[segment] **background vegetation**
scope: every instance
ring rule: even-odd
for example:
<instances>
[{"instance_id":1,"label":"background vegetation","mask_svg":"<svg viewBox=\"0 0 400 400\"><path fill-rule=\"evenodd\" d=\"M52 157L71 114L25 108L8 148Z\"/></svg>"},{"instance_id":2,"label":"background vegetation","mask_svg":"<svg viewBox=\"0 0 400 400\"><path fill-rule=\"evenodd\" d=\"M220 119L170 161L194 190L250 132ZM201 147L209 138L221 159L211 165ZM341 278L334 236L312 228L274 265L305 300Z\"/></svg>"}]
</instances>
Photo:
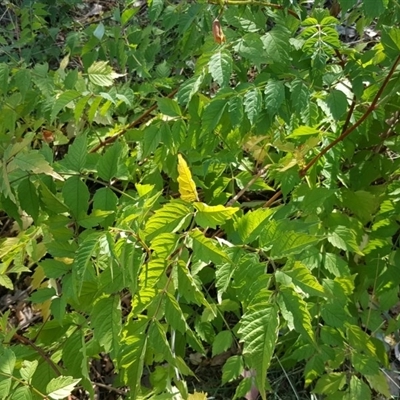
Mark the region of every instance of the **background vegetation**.
<instances>
[{"instance_id":1,"label":"background vegetation","mask_svg":"<svg viewBox=\"0 0 400 400\"><path fill-rule=\"evenodd\" d=\"M400 6L398 0L339 0L334 2L290 0L163 1L125 1L91 4L76 0L4 1L0 7L0 362L0 399L122 398L147 399L214 398L281 399L376 399L398 394L393 353L398 354L400 257L399 243L400 187L399 176Z\"/></svg>"}]
</instances>

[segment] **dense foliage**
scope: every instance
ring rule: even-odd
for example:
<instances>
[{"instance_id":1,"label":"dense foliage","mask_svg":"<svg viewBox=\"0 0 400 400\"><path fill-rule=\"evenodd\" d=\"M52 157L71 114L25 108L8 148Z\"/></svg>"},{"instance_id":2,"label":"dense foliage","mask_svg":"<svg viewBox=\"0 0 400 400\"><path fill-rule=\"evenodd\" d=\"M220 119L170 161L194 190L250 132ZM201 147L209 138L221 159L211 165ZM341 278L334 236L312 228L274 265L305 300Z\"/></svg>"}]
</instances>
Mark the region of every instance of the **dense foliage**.
<instances>
[{"instance_id":1,"label":"dense foliage","mask_svg":"<svg viewBox=\"0 0 400 400\"><path fill-rule=\"evenodd\" d=\"M0 322L0 399L63 399L74 391L92 397L100 384L90 371L95 360L108 360L114 372L110 388L122 398L168 399L203 390L196 378L195 360L209 366L218 356L223 385L234 383L237 399L256 388L263 399L274 389L270 371L288 372L302 365L303 386L327 399L366 399L391 396L384 369L389 367L388 338L395 339L400 327L398 315L400 272L399 227L399 178L400 6L397 0L340 0L327 7L325 1L273 0L179 1L149 0L148 4L122 0L93 13L78 0L6 1L1 7L0 64L0 200L2 237L0 241L0 293L29 293L29 298L1 309ZM356 37L350 41L345 30L352 25ZM365 28L373 29L375 35L364 37Z\"/></svg>"}]
</instances>

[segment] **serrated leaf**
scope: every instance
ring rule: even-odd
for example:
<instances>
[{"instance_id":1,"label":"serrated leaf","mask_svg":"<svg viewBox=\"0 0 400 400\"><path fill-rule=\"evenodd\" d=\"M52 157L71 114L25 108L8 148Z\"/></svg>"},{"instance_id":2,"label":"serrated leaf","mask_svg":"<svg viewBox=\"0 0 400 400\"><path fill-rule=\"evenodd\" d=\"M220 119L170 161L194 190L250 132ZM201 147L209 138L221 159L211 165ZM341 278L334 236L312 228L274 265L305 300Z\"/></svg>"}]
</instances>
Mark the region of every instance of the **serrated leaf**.
<instances>
[{"instance_id":1,"label":"serrated leaf","mask_svg":"<svg viewBox=\"0 0 400 400\"><path fill-rule=\"evenodd\" d=\"M89 67L87 73L90 81L94 84L100 86L105 87L113 85L115 79L119 77L124 76L124 74L119 74L113 71L106 61L96 61Z\"/></svg>"},{"instance_id":2,"label":"serrated leaf","mask_svg":"<svg viewBox=\"0 0 400 400\"><path fill-rule=\"evenodd\" d=\"M121 155L122 149L121 142L117 141L109 148L106 151L99 160L97 167L97 171L101 179L102 179L108 182L117 175L118 170L119 166L119 160Z\"/></svg>"},{"instance_id":3,"label":"serrated leaf","mask_svg":"<svg viewBox=\"0 0 400 400\"><path fill-rule=\"evenodd\" d=\"M0 63L0 94L6 94L8 89L9 69L9 65L8 67L7 63Z\"/></svg>"},{"instance_id":4,"label":"serrated leaf","mask_svg":"<svg viewBox=\"0 0 400 400\"><path fill-rule=\"evenodd\" d=\"M332 115L335 120L339 120L343 116L347 109L348 104L346 95L341 91L334 89L332 89L329 94L326 100L326 102L330 110Z\"/></svg>"},{"instance_id":5,"label":"serrated leaf","mask_svg":"<svg viewBox=\"0 0 400 400\"><path fill-rule=\"evenodd\" d=\"M211 239L205 237L204 234L197 229L194 229L190 234L190 236L193 240L193 250L195 257L207 263L211 261L217 264L228 261L231 262L229 258L222 249L218 248L215 241Z\"/></svg>"},{"instance_id":6,"label":"serrated leaf","mask_svg":"<svg viewBox=\"0 0 400 400\"><path fill-rule=\"evenodd\" d=\"M228 86L230 78L232 71L232 58L230 53L225 50L221 50L214 54L210 59L208 64L209 68L209 72L210 72L213 78L221 87Z\"/></svg>"},{"instance_id":7,"label":"serrated leaf","mask_svg":"<svg viewBox=\"0 0 400 400\"><path fill-rule=\"evenodd\" d=\"M35 222L37 222L39 214L39 199L35 185L31 181L29 177L22 180L18 187L18 196L20 204L23 210L25 210L28 215L32 216Z\"/></svg>"},{"instance_id":8,"label":"serrated leaf","mask_svg":"<svg viewBox=\"0 0 400 400\"><path fill-rule=\"evenodd\" d=\"M289 41L290 33L287 29L282 26L276 26L271 30L261 37L266 54L268 62L273 63L280 64L284 66L288 63L290 58L288 52L290 48Z\"/></svg>"},{"instance_id":9,"label":"serrated leaf","mask_svg":"<svg viewBox=\"0 0 400 400\"><path fill-rule=\"evenodd\" d=\"M82 171L86 164L88 149L87 136L83 134L76 137L74 141L68 148L68 153L61 162L69 169L73 171L82 172Z\"/></svg>"},{"instance_id":10,"label":"serrated leaf","mask_svg":"<svg viewBox=\"0 0 400 400\"><path fill-rule=\"evenodd\" d=\"M178 104L175 100L167 98L159 98L157 101L158 107L161 113L168 116L173 117L179 117L183 114L182 113Z\"/></svg>"},{"instance_id":11,"label":"serrated leaf","mask_svg":"<svg viewBox=\"0 0 400 400\"><path fill-rule=\"evenodd\" d=\"M0 372L1 372L8 376L11 376L14 370L15 365L16 361L16 357L13 351L9 349L4 349L0 355L1 362L0 365Z\"/></svg>"},{"instance_id":12,"label":"serrated leaf","mask_svg":"<svg viewBox=\"0 0 400 400\"><path fill-rule=\"evenodd\" d=\"M344 226L337 226L334 230L328 237L328 241L334 246L342 250L348 251L352 251L360 255L364 255L360 250L356 240L356 236L354 231Z\"/></svg>"},{"instance_id":13,"label":"serrated leaf","mask_svg":"<svg viewBox=\"0 0 400 400\"><path fill-rule=\"evenodd\" d=\"M19 152L14 158L8 165L8 170L15 166L23 171L30 171L36 174L43 174L51 176L55 179L62 180L63 182L64 178L54 171L54 170L47 161L42 154L32 150L27 153L23 152Z\"/></svg>"},{"instance_id":14,"label":"serrated leaf","mask_svg":"<svg viewBox=\"0 0 400 400\"><path fill-rule=\"evenodd\" d=\"M233 340L232 332L230 331L220 331L215 337L212 344L212 355L213 357L226 351L231 347Z\"/></svg>"},{"instance_id":15,"label":"serrated leaf","mask_svg":"<svg viewBox=\"0 0 400 400\"><path fill-rule=\"evenodd\" d=\"M177 178L179 186L179 191L182 200L189 202L193 202L197 200L198 202L198 197L195 183L192 177L191 172L186 162L180 153L178 155L178 178Z\"/></svg>"},{"instance_id":16,"label":"serrated leaf","mask_svg":"<svg viewBox=\"0 0 400 400\"><path fill-rule=\"evenodd\" d=\"M217 99L213 99L207 106L204 111L202 117L202 129L203 133L208 134L212 134L212 131L217 127L219 123L223 113L228 104L226 100Z\"/></svg>"},{"instance_id":17,"label":"serrated leaf","mask_svg":"<svg viewBox=\"0 0 400 400\"><path fill-rule=\"evenodd\" d=\"M108 296L100 299L94 304L91 314L91 325L94 330L94 337L104 349L106 353L112 352L117 353L119 349L119 345L121 329L121 306L119 296Z\"/></svg>"},{"instance_id":18,"label":"serrated leaf","mask_svg":"<svg viewBox=\"0 0 400 400\"><path fill-rule=\"evenodd\" d=\"M227 359L225 363L222 368L222 384L224 384L230 381L237 379L241 374L243 370L243 361L241 356L239 356L235 355Z\"/></svg>"},{"instance_id":19,"label":"serrated leaf","mask_svg":"<svg viewBox=\"0 0 400 400\"><path fill-rule=\"evenodd\" d=\"M256 370L256 378L257 386L260 392L261 397L266 400L266 377L268 368L274 352L275 346L278 336L279 318L276 306L265 303L260 303L248 309L241 319L238 334L244 344L243 350L243 354L247 360L248 365Z\"/></svg>"},{"instance_id":20,"label":"serrated leaf","mask_svg":"<svg viewBox=\"0 0 400 400\"><path fill-rule=\"evenodd\" d=\"M30 400L32 399L32 395L30 387L26 386L21 386L14 390L11 397L10 396L10 400Z\"/></svg>"},{"instance_id":21,"label":"serrated leaf","mask_svg":"<svg viewBox=\"0 0 400 400\"><path fill-rule=\"evenodd\" d=\"M49 382L46 388L46 392L49 397L56 400L65 398L71 394L75 387L80 381L82 379L75 379L70 376L59 376L61 377L54 378Z\"/></svg>"},{"instance_id":22,"label":"serrated leaf","mask_svg":"<svg viewBox=\"0 0 400 400\"><path fill-rule=\"evenodd\" d=\"M267 84L264 91L265 96L264 97L266 111L271 115L275 115L283 103L285 99L285 92L284 85L282 81L274 80L270 80Z\"/></svg>"},{"instance_id":23,"label":"serrated leaf","mask_svg":"<svg viewBox=\"0 0 400 400\"><path fill-rule=\"evenodd\" d=\"M12 281L8 276L4 274L0 274L0 286L2 286L11 290L14 290L13 282Z\"/></svg>"},{"instance_id":24,"label":"serrated leaf","mask_svg":"<svg viewBox=\"0 0 400 400\"><path fill-rule=\"evenodd\" d=\"M289 287L280 287L279 293L281 301L280 304L282 316L285 318L288 323L292 327L303 336L305 340L316 346L313 330L311 323L311 316L306 303L299 294Z\"/></svg>"},{"instance_id":25,"label":"serrated leaf","mask_svg":"<svg viewBox=\"0 0 400 400\"><path fill-rule=\"evenodd\" d=\"M53 121L61 110L74 100L80 97L81 93L77 91L71 90L69 90L64 92L58 97L54 103L51 115L51 121Z\"/></svg>"},{"instance_id":26,"label":"serrated leaf","mask_svg":"<svg viewBox=\"0 0 400 400\"><path fill-rule=\"evenodd\" d=\"M318 281L316 277L313 276L306 266L305 266L300 262L295 262L293 268L287 270L281 271L277 271L275 276L277 281L289 287L292 282L296 286L297 286L305 293L310 296L328 297L324 289ZM285 276L289 277L289 281Z\"/></svg>"},{"instance_id":27,"label":"serrated leaf","mask_svg":"<svg viewBox=\"0 0 400 400\"><path fill-rule=\"evenodd\" d=\"M233 216L239 209L238 207L226 207L222 205L213 206L209 206L204 203L195 202L194 206L198 211L195 217L195 221L202 227L206 229L208 227L215 229L219 225L223 224Z\"/></svg>"},{"instance_id":28,"label":"serrated leaf","mask_svg":"<svg viewBox=\"0 0 400 400\"><path fill-rule=\"evenodd\" d=\"M63 187L62 191L65 204L68 206L72 214L76 219L86 214L88 208L90 195L88 188L81 180L78 176L73 176L66 181Z\"/></svg>"},{"instance_id":29,"label":"serrated leaf","mask_svg":"<svg viewBox=\"0 0 400 400\"><path fill-rule=\"evenodd\" d=\"M202 83L205 77L205 76L202 72L202 74L193 77L185 81L181 86L177 94L177 97L179 104L184 105L188 104L192 98L194 94L196 94L199 90Z\"/></svg>"},{"instance_id":30,"label":"serrated leaf","mask_svg":"<svg viewBox=\"0 0 400 400\"><path fill-rule=\"evenodd\" d=\"M272 211L269 209L258 209L254 211L250 211L243 216L239 218L235 221L235 228L241 239L244 244L248 244L252 242L257 239L261 231L264 227L264 222L272 215Z\"/></svg>"},{"instance_id":31,"label":"serrated leaf","mask_svg":"<svg viewBox=\"0 0 400 400\"><path fill-rule=\"evenodd\" d=\"M165 300L165 317L168 323L172 328L177 330L182 333L184 333L189 329L187 325L186 321L181 308L178 302L173 295L167 292Z\"/></svg>"},{"instance_id":32,"label":"serrated leaf","mask_svg":"<svg viewBox=\"0 0 400 400\"><path fill-rule=\"evenodd\" d=\"M247 116L251 124L252 123L253 124L256 120L261 110L262 106L262 96L258 88L254 88L246 92L246 93L244 97L244 108Z\"/></svg>"},{"instance_id":33,"label":"serrated leaf","mask_svg":"<svg viewBox=\"0 0 400 400\"><path fill-rule=\"evenodd\" d=\"M336 393L342 389L346 382L346 374L343 372L334 372L324 375L319 378L313 391L314 392L320 394L332 394Z\"/></svg>"},{"instance_id":34,"label":"serrated leaf","mask_svg":"<svg viewBox=\"0 0 400 400\"><path fill-rule=\"evenodd\" d=\"M20 370L21 377L27 382L30 383L32 377L35 372L38 365L38 361L36 360L31 361L25 360L24 359L22 366Z\"/></svg>"},{"instance_id":35,"label":"serrated leaf","mask_svg":"<svg viewBox=\"0 0 400 400\"><path fill-rule=\"evenodd\" d=\"M145 227L144 232L148 239L151 240L158 235L162 233L175 232L188 225L187 217L191 215L193 211L187 203L180 201L171 201L163 206L162 208L157 210L149 219Z\"/></svg>"},{"instance_id":36,"label":"serrated leaf","mask_svg":"<svg viewBox=\"0 0 400 400\"><path fill-rule=\"evenodd\" d=\"M310 99L310 91L308 87L305 82L300 79L295 79L291 85L291 102L292 106L297 113L299 113L306 108L309 103Z\"/></svg>"}]
</instances>

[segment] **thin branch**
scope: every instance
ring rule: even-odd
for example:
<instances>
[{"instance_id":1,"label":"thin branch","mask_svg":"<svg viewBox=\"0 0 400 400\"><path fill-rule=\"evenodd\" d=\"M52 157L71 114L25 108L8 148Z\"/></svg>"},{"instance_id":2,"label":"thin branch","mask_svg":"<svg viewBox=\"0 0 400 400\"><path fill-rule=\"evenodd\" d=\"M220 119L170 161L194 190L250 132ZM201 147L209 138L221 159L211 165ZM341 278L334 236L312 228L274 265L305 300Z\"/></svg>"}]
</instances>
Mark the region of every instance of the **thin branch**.
<instances>
[{"instance_id":1,"label":"thin branch","mask_svg":"<svg viewBox=\"0 0 400 400\"><path fill-rule=\"evenodd\" d=\"M295 13L295 11L289 9L281 5L262 1L254 0L208 0L209 5L210 4L214 4L219 5L222 3L225 5L258 5L277 9L281 10L285 10L290 14L299 20L299 16Z\"/></svg>"},{"instance_id":2,"label":"thin branch","mask_svg":"<svg viewBox=\"0 0 400 400\"><path fill-rule=\"evenodd\" d=\"M398 55L396 59L389 72L385 78L380 88L376 94L372 102L360 119L355 123L347 129L336 139L327 146L316 156L300 171L300 175L304 176L309 169L324 155L332 148L336 145L342 141L351 133L361 125L367 118L377 107L378 102L391 77L392 77L397 67L400 62L400 55Z\"/></svg>"},{"instance_id":3,"label":"thin branch","mask_svg":"<svg viewBox=\"0 0 400 400\"><path fill-rule=\"evenodd\" d=\"M263 205L264 208L268 208L269 207L282 195L282 191L280 190L279 190Z\"/></svg>"},{"instance_id":4,"label":"thin branch","mask_svg":"<svg viewBox=\"0 0 400 400\"><path fill-rule=\"evenodd\" d=\"M226 203L226 207L231 207L253 184L254 182L266 172L270 165L266 165L257 172L257 173L234 197Z\"/></svg>"},{"instance_id":5,"label":"thin branch","mask_svg":"<svg viewBox=\"0 0 400 400\"><path fill-rule=\"evenodd\" d=\"M90 150L89 153L94 153L96 152L103 147L115 142L119 137L124 135L128 130L140 125L145 119L148 116L155 110L156 110L158 106L157 103L156 103L148 109L139 117L121 130L118 134L112 136L101 142ZM177 93L178 89L174 89L167 97L167 98L171 98Z\"/></svg>"}]
</instances>

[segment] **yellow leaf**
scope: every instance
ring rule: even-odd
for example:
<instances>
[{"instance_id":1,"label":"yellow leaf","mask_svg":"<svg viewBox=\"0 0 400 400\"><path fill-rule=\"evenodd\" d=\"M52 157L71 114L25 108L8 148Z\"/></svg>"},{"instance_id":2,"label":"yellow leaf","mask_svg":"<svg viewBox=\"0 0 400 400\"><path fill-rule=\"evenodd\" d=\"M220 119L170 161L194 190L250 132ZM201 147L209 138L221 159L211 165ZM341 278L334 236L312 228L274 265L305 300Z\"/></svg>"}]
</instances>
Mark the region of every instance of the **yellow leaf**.
<instances>
[{"instance_id":1,"label":"yellow leaf","mask_svg":"<svg viewBox=\"0 0 400 400\"><path fill-rule=\"evenodd\" d=\"M201 392L194 392L194 394L189 394L188 399L189 400L207 400L207 393Z\"/></svg>"},{"instance_id":2,"label":"yellow leaf","mask_svg":"<svg viewBox=\"0 0 400 400\"><path fill-rule=\"evenodd\" d=\"M191 202L198 200L198 196L197 194L195 182L193 181L191 173L189 168L186 162L182 156L178 153L178 177L179 191L182 200L186 201Z\"/></svg>"}]
</instances>

